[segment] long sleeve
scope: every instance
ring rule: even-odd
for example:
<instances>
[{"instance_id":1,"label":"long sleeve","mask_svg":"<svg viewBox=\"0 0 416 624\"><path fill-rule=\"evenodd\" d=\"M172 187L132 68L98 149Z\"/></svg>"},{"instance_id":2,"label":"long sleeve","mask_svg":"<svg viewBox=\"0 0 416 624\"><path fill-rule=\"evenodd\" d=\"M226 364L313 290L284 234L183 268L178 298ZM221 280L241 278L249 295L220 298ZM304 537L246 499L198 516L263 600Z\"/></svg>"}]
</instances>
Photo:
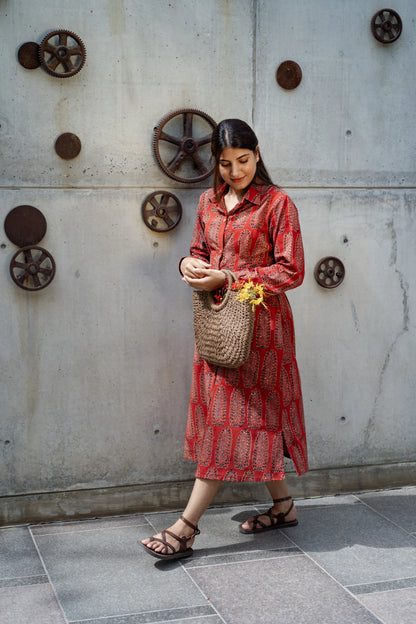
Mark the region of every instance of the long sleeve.
<instances>
[{"instance_id":1,"label":"long sleeve","mask_svg":"<svg viewBox=\"0 0 416 624\"><path fill-rule=\"evenodd\" d=\"M287 195L279 196L270 208L269 215L269 235L273 250L273 263L266 266L262 265L244 268L233 269L239 279L251 279L255 282L264 284L268 292L276 294L296 287L302 284L304 276L304 256L302 239L296 206Z\"/></svg>"},{"instance_id":2,"label":"long sleeve","mask_svg":"<svg viewBox=\"0 0 416 624\"><path fill-rule=\"evenodd\" d=\"M190 247L190 255L209 262L213 268L219 269L226 268L232 270L240 280L251 279L255 282L264 284L269 294L277 294L300 285L304 276L304 260L302 240L297 210L293 202L282 190L272 186L266 187L250 187L241 203L228 213L223 205L218 205L212 190L202 194L198 207L197 217Z\"/></svg>"},{"instance_id":3,"label":"long sleeve","mask_svg":"<svg viewBox=\"0 0 416 624\"><path fill-rule=\"evenodd\" d=\"M204 225L202 224L201 215L201 198L198 208L197 217L191 241L190 248L190 254L192 257L196 257L208 262L210 262L210 253L206 238Z\"/></svg>"}]
</instances>

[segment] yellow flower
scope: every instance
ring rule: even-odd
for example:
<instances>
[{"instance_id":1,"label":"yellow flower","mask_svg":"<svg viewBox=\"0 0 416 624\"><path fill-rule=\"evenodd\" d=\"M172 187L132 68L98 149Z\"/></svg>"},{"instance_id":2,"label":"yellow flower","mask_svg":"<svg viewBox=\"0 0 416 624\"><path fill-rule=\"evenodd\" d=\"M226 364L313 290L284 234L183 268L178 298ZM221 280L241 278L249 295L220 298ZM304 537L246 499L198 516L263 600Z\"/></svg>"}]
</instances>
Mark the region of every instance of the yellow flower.
<instances>
[{"instance_id":1,"label":"yellow flower","mask_svg":"<svg viewBox=\"0 0 416 624\"><path fill-rule=\"evenodd\" d=\"M264 298L266 295L263 284L254 284L252 280L248 280L248 281L241 284L240 282L239 287L239 291L237 296L237 300L242 301L249 301L252 307L254 311L254 306L263 305L267 310L267 306L264 301Z\"/></svg>"}]
</instances>

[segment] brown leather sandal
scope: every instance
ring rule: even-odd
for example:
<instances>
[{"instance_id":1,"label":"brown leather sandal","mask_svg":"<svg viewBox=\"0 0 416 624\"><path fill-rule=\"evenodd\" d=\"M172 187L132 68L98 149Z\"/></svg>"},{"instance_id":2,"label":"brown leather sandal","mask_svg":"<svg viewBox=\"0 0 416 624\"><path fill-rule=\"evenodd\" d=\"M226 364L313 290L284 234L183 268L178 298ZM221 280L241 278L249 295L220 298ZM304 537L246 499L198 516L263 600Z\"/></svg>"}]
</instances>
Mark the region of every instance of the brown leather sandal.
<instances>
[{"instance_id":1,"label":"brown leather sandal","mask_svg":"<svg viewBox=\"0 0 416 624\"><path fill-rule=\"evenodd\" d=\"M158 552L142 543L141 544L150 555L162 559L167 559L171 560L183 558L191 556L194 553L192 548L187 548L187 541L200 534L200 530L190 522L183 516L179 518L188 526L194 530L193 534L189 536L178 536L172 532L166 529L166 530L161 531L161 539L154 536L150 538L153 541L158 541L164 545L164 551ZM179 542L179 547L177 549L166 540L166 534L172 537ZM168 549L172 551L170 553Z\"/></svg>"},{"instance_id":2,"label":"brown leather sandal","mask_svg":"<svg viewBox=\"0 0 416 624\"><path fill-rule=\"evenodd\" d=\"M272 507L269 510L254 517L252 521L253 524L252 529L246 529L242 528L242 524L238 526L241 533L248 534L260 533L276 529L295 526L299 523L297 519L287 522L285 518L293 508L294 505L293 500L289 510L285 513L281 512L277 514L272 513ZM264 524L259 518L261 516L269 516L271 524L269 525ZM278 499L273 499L273 503L279 503L291 500L291 496Z\"/></svg>"}]
</instances>

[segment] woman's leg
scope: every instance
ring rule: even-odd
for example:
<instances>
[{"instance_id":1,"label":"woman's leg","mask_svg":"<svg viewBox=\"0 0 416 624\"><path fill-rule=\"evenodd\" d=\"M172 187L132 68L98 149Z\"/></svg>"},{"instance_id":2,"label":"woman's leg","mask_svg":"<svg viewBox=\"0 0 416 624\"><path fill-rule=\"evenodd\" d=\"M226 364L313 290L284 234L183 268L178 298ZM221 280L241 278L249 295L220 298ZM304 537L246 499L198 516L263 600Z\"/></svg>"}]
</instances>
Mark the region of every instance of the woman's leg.
<instances>
[{"instance_id":1,"label":"woman's leg","mask_svg":"<svg viewBox=\"0 0 416 624\"><path fill-rule=\"evenodd\" d=\"M202 479L196 478L193 489L183 515L189 522L196 526L204 513L215 496L222 482L216 480ZM189 536L193 534L193 529L184 523L182 520L178 519L176 523L169 527L170 531L179 536ZM151 537L142 540L142 543L155 552L162 552L165 548L160 541L154 541ZM166 534L166 539L175 549L179 547L179 543L175 539ZM193 540L192 538L186 546L192 546ZM158 533L155 537L162 537Z\"/></svg>"},{"instance_id":2,"label":"woman's leg","mask_svg":"<svg viewBox=\"0 0 416 624\"><path fill-rule=\"evenodd\" d=\"M284 479L280 481L276 481L266 482L266 485L270 493L273 500L284 498L290 496L286 480ZM293 501L289 500L279 503L274 503L272 507L272 514L286 513L289 509ZM284 519L288 522L292 521L296 519L296 510L294 506ZM251 517L241 525L243 529L251 530L253 525L253 517ZM260 515L259 518L267 527L271 524L271 520L269 516L265 515Z\"/></svg>"}]
</instances>

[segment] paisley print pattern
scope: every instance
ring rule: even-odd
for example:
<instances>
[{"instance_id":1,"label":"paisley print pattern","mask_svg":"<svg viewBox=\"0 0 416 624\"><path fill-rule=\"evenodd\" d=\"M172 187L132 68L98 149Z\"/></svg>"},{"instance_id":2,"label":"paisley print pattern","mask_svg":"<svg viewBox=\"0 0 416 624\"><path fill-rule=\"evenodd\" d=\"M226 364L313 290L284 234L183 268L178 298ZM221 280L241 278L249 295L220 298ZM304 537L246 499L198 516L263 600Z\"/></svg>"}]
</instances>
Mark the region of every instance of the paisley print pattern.
<instances>
[{"instance_id":1,"label":"paisley print pattern","mask_svg":"<svg viewBox=\"0 0 416 624\"><path fill-rule=\"evenodd\" d=\"M293 355L292 350L292 344L289 327L286 324L283 328L283 363L286 364L291 363Z\"/></svg>"},{"instance_id":2,"label":"paisley print pattern","mask_svg":"<svg viewBox=\"0 0 416 624\"><path fill-rule=\"evenodd\" d=\"M192 418L188 418L187 422L186 431L186 438L187 438L191 439L195 437L195 432L194 419Z\"/></svg>"},{"instance_id":3,"label":"paisley print pattern","mask_svg":"<svg viewBox=\"0 0 416 624\"><path fill-rule=\"evenodd\" d=\"M252 437L250 432L246 430L241 430L238 436L233 456L234 467L237 469L243 470L247 469L250 463L251 455Z\"/></svg>"},{"instance_id":4,"label":"paisley print pattern","mask_svg":"<svg viewBox=\"0 0 416 624\"><path fill-rule=\"evenodd\" d=\"M285 368L282 366L281 370L280 383L280 388L284 405L287 406L290 402L292 398L291 390L291 386L289 376Z\"/></svg>"},{"instance_id":5,"label":"paisley print pattern","mask_svg":"<svg viewBox=\"0 0 416 624\"><path fill-rule=\"evenodd\" d=\"M218 386L215 392L211 410L212 410L212 425L225 425L226 421L226 411L225 407L226 403L226 391L224 386Z\"/></svg>"},{"instance_id":6,"label":"paisley print pattern","mask_svg":"<svg viewBox=\"0 0 416 624\"><path fill-rule=\"evenodd\" d=\"M299 417L298 410L296 404L296 402L292 402L290 406L289 412L290 424L293 432L296 438L300 439L302 433L299 427Z\"/></svg>"},{"instance_id":7,"label":"paisley print pattern","mask_svg":"<svg viewBox=\"0 0 416 624\"><path fill-rule=\"evenodd\" d=\"M229 417L231 427L242 427L245 422L245 393L240 389L236 389L231 393L230 404L230 412Z\"/></svg>"},{"instance_id":8,"label":"paisley print pattern","mask_svg":"<svg viewBox=\"0 0 416 624\"><path fill-rule=\"evenodd\" d=\"M198 215L191 243L190 255L209 261L214 269L227 268L233 270L239 280L250 279L265 284L268 292L267 309L257 309L250 359L239 369L229 369L213 366L203 361L195 350L185 446L185 457L197 463L196 477L232 481L266 481L280 480L285 477L284 448L289 454L299 475L308 470L307 449L300 380L295 357L293 318L285 291L300 285L303 279L304 268L303 247L296 208L291 200L283 191L272 186L263 187L252 185L239 205L227 214L223 200L218 204L212 190L202 194L198 208Z\"/></svg>"},{"instance_id":9,"label":"paisley print pattern","mask_svg":"<svg viewBox=\"0 0 416 624\"><path fill-rule=\"evenodd\" d=\"M215 464L217 468L226 468L229 464L231 454L232 446L232 434L230 428L223 428L219 436L216 444L215 455Z\"/></svg>"},{"instance_id":10,"label":"paisley print pattern","mask_svg":"<svg viewBox=\"0 0 416 624\"><path fill-rule=\"evenodd\" d=\"M277 365L278 359L277 355L275 351L268 351L265 355L263 362L261 375L260 378L260 387L266 389L272 390L275 386L277 381Z\"/></svg>"},{"instance_id":11,"label":"paisley print pattern","mask_svg":"<svg viewBox=\"0 0 416 624\"><path fill-rule=\"evenodd\" d=\"M237 482L239 481L238 474L237 472L233 470L229 470L226 474L224 478L225 481L232 481Z\"/></svg>"},{"instance_id":12,"label":"paisley print pattern","mask_svg":"<svg viewBox=\"0 0 416 624\"><path fill-rule=\"evenodd\" d=\"M270 344L271 331L270 322L270 317L267 312L267 310L263 308L264 309L259 309L257 320L257 329L255 339L255 343L256 349L263 349L267 348Z\"/></svg>"},{"instance_id":13,"label":"paisley print pattern","mask_svg":"<svg viewBox=\"0 0 416 624\"><path fill-rule=\"evenodd\" d=\"M242 382L244 387L249 388L256 387L259 373L260 353L257 351L252 350L249 357L248 361L241 367L242 375Z\"/></svg>"},{"instance_id":14,"label":"paisley print pattern","mask_svg":"<svg viewBox=\"0 0 416 624\"><path fill-rule=\"evenodd\" d=\"M247 424L249 428L256 429L260 429L262 425L262 399L261 394L259 390L255 389L250 393L247 404Z\"/></svg>"},{"instance_id":15,"label":"paisley print pattern","mask_svg":"<svg viewBox=\"0 0 416 624\"><path fill-rule=\"evenodd\" d=\"M208 479L214 480L218 480L218 472L216 468L214 467L212 467L207 470L205 478Z\"/></svg>"},{"instance_id":16,"label":"paisley print pattern","mask_svg":"<svg viewBox=\"0 0 416 624\"><path fill-rule=\"evenodd\" d=\"M212 453L213 443L213 431L212 427L208 427L205 429L204 436L202 442L202 449L198 453L200 460L201 465L208 466L210 465Z\"/></svg>"},{"instance_id":17,"label":"paisley print pattern","mask_svg":"<svg viewBox=\"0 0 416 624\"><path fill-rule=\"evenodd\" d=\"M283 349L284 346L283 341L283 333L282 316L280 312L281 311L279 311L276 316L275 322L274 335L274 347L276 350L279 349Z\"/></svg>"},{"instance_id":18,"label":"paisley print pattern","mask_svg":"<svg viewBox=\"0 0 416 624\"><path fill-rule=\"evenodd\" d=\"M252 236L250 230L243 230L240 235L238 241L239 255L243 257L245 256L248 257L251 255L252 240Z\"/></svg>"},{"instance_id":19,"label":"paisley print pattern","mask_svg":"<svg viewBox=\"0 0 416 624\"><path fill-rule=\"evenodd\" d=\"M237 369L228 369L223 368L224 374L224 379L226 383L232 386L238 386L239 384L240 377L239 372Z\"/></svg>"},{"instance_id":20,"label":"paisley print pattern","mask_svg":"<svg viewBox=\"0 0 416 624\"><path fill-rule=\"evenodd\" d=\"M269 462L269 440L267 431L263 430L260 430L257 435L254 446L253 452L253 456L252 461L254 470L265 472Z\"/></svg>"},{"instance_id":21,"label":"paisley print pattern","mask_svg":"<svg viewBox=\"0 0 416 624\"><path fill-rule=\"evenodd\" d=\"M291 382L293 397L295 399L299 399L301 391L300 390L300 386L299 375L298 370L296 364L292 362L289 373Z\"/></svg>"},{"instance_id":22,"label":"paisley print pattern","mask_svg":"<svg viewBox=\"0 0 416 624\"><path fill-rule=\"evenodd\" d=\"M280 397L279 393L273 390L266 396L265 407L265 426L267 430L271 431L275 431L281 429L280 422L281 411L280 410Z\"/></svg>"},{"instance_id":23,"label":"paisley print pattern","mask_svg":"<svg viewBox=\"0 0 416 624\"><path fill-rule=\"evenodd\" d=\"M281 435L275 435L273 441L271 453L271 472L280 472L284 474L284 468L283 441Z\"/></svg>"},{"instance_id":24,"label":"paisley print pattern","mask_svg":"<svg viewBox=\"0 0 416 624\"><path fill-rule=\"evenodd\" d=\"M205 427L205 412L204 408L200 405L196 405L195 414L194 412L195 420L195 427L198 439L202 439L204 433Z\"/></svg>"}]
</instances>

